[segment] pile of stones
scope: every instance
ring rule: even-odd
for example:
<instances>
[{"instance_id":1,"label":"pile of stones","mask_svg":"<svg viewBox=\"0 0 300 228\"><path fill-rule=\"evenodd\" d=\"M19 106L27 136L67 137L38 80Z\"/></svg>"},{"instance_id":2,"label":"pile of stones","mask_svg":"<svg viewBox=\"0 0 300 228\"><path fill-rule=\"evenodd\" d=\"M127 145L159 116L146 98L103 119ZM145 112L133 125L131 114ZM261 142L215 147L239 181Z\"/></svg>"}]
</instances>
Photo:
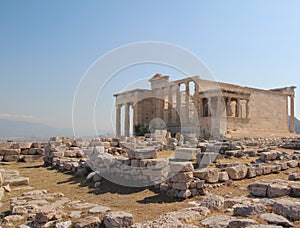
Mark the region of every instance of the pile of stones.
<instances>
[{"instance_id":1,"label":"pile of stones","mask_svg":"<svg viewBox=\"0 0 300 228\"><path fill-rule=\"evenodd\" d=\"M169 166L169 171L168 177L166 181L160 185L160 191L166 193L170 197L181 198L185 199L193 196L204 195L204 181L194 176L194 168L192 162L170 161Z\"/></svg>"},{"instance_id":2,"label":"pile of stones","mask_svg":"<svg viewBox=\"0 0 300 228\"><path fill-rule=\"evenodd\" d=\"M147 186L157 184L162 182L166 178L168 169L168 159L157 159L157 150L153 148L136 149L128 150L128 157L122 156L114 156L105 152L103 147L99 146L94 148L92 153L87 155L89 158L87 162L89 166L93 171L97 171L102 176L108 179L121 184L133 186Z\"/></svg>"}]
</instances>

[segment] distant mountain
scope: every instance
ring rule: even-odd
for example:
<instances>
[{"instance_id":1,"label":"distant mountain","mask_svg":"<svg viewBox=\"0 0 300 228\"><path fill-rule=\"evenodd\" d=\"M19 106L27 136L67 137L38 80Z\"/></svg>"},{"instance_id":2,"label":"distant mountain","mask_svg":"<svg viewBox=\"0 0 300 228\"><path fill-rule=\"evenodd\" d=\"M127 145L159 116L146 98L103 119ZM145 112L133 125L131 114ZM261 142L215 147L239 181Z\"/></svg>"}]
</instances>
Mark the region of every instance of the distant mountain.
<instances>
[{"instance_id":1,"label":"distant mountain","mask_svg":"<svg viewBox=\"0 0 300 228\"><path fill-rule=\"evenodd\" d=\"M0 141L7 140L11 138L14 140L19 140L19 138L23 138L21 140L31 139L34 138L48 141L50 137L55 136L60 136L73 137L73 130L65 128L57 128L49 126L45 124L31 122L25 121L9 120L11 119L0 118L0 137ZM77 130L76 133L76 137L96 137L96 132L95 135L91 135L91 131L87 130ZM98 137L107 137L112 135L114 133L110 130L98 130Z\"/></svg>"},{"instance_id":2,"label":"distant mountain","mask_svg":"<svg viewBox=\"0 0 300 228\"><path fill-rule=\"evenodd\" d=\"M52 136L60 135L69 136L73 135L72 130L68 129L64 129L52 127L44 124L31 122L23 121L19 121L2 118L0 118L0 137L33 137L48 138Z\"/></svg>"},{"instance_id":3,"label":"distant mountain","mask_svg":"<svg viewBox=\"0 0 300 228\"><path fill-rule=\"evenodd\" d=\"M295 117L295 130L297 134L300 134L300 120ZM290 115L289 117L289 127L290 125Z\"/></svg>"}]
</instances>

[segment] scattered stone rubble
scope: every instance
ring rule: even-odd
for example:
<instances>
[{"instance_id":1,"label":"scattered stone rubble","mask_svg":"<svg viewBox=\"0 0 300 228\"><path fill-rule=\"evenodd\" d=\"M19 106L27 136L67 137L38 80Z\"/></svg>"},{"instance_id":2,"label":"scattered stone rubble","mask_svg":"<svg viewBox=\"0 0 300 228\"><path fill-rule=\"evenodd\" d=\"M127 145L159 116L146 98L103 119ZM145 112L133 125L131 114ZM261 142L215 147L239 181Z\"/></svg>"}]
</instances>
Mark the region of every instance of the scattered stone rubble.
<instances>
[{"instance_id":1,"label":"scattered stone rubble","mask_svg":"<svg viewBox=\"0 0 300 228\"><path fill-rule=\"evenodd\" d=\"M19 154L15 160L32 161L39 161L43 156L44 164L63 171L70 172L80 176L85 176L92 172L99 174L93 179L96 187L100 187L103 179L108 179L122 184L134 186L157 185L157 189L171 197L186 198L205 194L206 189L214 186L228 184L232 180L238 180L280 172L292 168L297 167L300 156L300 152L288 153L277 151L277 147L290 148L300 141L295 138L264 138L228 141L224 142L199 140L195 137L178 134L173 138L154 134L150 137L127 137L119 139L111 138L91 139L77 139L61 137L52 137L48 143L1 143L1 154L7 156ZM234 163L224 163L216 162L220 158L246 158L249 157L257 157L257 159L248 164ZM174 157L166 158L156 158L162 149L174 149ZM191 170L188 171L171 169L186 161Z\"/></svg>"},{"instance_id":2,"label":"scattered stone rubble","mask_svg":"<svg viewBox=\"0 0 300 228\"><path fill-rule=\"evenodd\" d=\"M21 177L18 171L18 170L9 169L5 169L1 168L0 171L0 201L4 196L5 192L9 192L13 189L11 188L16 188L29 185L29 178L27 177Z\"/></svg>"},{"instance_id":3,"label":"scattered stone rubble","mask_svg":"<svg viewBox=\"0 0 300 228\"><path fill-rule=\"evenodd\" d=\"M64 194L59 192L49 193L45 190L35 190L33 191L23 193L21 197L12 198L10 201L10 215L5 216L2 223L3 227L58 227L76 227L80 228L87 227L98 227L103 224L107 227L130 227L134 221L133 217L130 213L122 212L109 212L110 208L90 203L79 201L72 201L64 196ZM105 215L103 221L100 220L99 215ZM75 217L78 221L72 221ZM76 211L77 216L73 217Z\"/></svg>"},{"instance_id":4,"label":"scattered stone rubble","mask_svg":"<svg viewBox=\"0 0 300 228\"><path fill-rule=\"evenodd\" d=\"M102 182L106 180L114 180L121 184L125 184L129 182L131 186L155 185L156 189L170 197L184 199L192 197L205 195L201 200L191 203L192 207L173 212L166 213L155 220L142 223L134 224L133 216L125 212L112 212L104 205L97 205L89 203L72 201L64 197L62 193L47 193L47 191L39 190L23 194L23 196L11 199L11 213L2 220L6 227L18 224L29 227L51 226L56 227L97 227L101 224L110 227L167 227L171 225L179 227L196 227L191 222L200 220L203 227L269 227L292 227L294 222L300 221L300 176L299 172L290 173L287 180L276 179L255 181L248 186L249 195L236 198L228 198L208 193L209 189L223 185L231 185L232 181L259 176L282 172L299 166L300 153L296 151L292 153L280 152L278 147L298 150L300 140L295 138L251 139L223 142L213 141L199 141L194 137L185 137L178 133L175 138L147 137L130 137L119 139L108 138L104 139L76 139L61 137L53 137L48 143L0 143L0 161L15 161L34 162L43 159L46 166L50 166L64 172L69 172L79 176L86 176L87 181L93 181L96 188L101 186ZM10 186L28 185L28 178L19 177L18 171L0 170L1 196L2 192L10 190ZM238 158L242 159L253 157L252 163L217 162L220 158L227 159ZM164 158L158 158L162 149L174 149L174 157ZM103 215L103 220L98 217L99 214Z\"/></svg>"}]
</instances>

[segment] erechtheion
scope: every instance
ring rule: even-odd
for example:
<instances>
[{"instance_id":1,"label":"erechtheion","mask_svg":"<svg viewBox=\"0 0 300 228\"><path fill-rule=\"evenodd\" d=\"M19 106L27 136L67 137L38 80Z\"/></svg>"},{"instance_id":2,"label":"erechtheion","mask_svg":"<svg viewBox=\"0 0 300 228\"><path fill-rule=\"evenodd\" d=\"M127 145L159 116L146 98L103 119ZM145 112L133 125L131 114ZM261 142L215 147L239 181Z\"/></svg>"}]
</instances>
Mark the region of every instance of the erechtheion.
<instances>
[{"instance_id":1,"label":"erechtheion","mask_svg":"<svg viewBox=\"0 0 300 228\"><path fill-rule=\"evenodd\" d=\"M134 126L138 124L146 124L150 125L155 121L159 120L165 124L165 128L173 134L180 132L183 134L192 133L204 138L215 137L253 137L282 136L290 134L295 132L294 119L294 108L295 86L266 90L246 87L202 79L198 76L190 77L174 81L170 81L168 76L157 74L148 80L151 84L151 89L136 89L119 93L114 95L116 99L116 136L129 136ZM290 131L288 124L288 116L291 115ZM125 124L123 133L122 131L122 124ZM125 118L120 118L123 112ZM120 110L125 107L125 112Z\"/></svg>"}]
</instances>

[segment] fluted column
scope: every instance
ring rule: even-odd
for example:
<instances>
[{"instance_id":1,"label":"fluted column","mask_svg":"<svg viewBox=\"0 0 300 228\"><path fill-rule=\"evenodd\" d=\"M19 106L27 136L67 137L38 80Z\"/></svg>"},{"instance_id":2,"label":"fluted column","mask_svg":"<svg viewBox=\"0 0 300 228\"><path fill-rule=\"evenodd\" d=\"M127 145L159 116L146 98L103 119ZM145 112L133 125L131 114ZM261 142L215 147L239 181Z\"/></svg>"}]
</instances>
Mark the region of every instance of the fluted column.
<instances>
[{"instance_id":1,"label":"fluted column","mask_svg":"<svg viewBox=\"0 0 300 228\"><path fill-rule=\"evenodd\" d=\"M291 133L295 133L295 127L294 116L295 118L294 113L294 96L290 96L290 131Z\"/></svg>"},{"instance_id":2,"label":"fluted column","mask_svg":"<svg viewBox=\"0 0 300 228\"><path fill-rule=\"evenodd\" d=\"M125 136L130 136L130 103L126 103L128 104L125 104Z\"/></svg>"},{"instance_id":3,"label":"fluted column","mask_svg":"<svg viewBox=\"0 0 300 228\"><path fill-rule=\"evenodd\" d=\"M116 136L119 137L121 136L121 105L117 105L116 108Z\"/></svg>"}]
</instances>

